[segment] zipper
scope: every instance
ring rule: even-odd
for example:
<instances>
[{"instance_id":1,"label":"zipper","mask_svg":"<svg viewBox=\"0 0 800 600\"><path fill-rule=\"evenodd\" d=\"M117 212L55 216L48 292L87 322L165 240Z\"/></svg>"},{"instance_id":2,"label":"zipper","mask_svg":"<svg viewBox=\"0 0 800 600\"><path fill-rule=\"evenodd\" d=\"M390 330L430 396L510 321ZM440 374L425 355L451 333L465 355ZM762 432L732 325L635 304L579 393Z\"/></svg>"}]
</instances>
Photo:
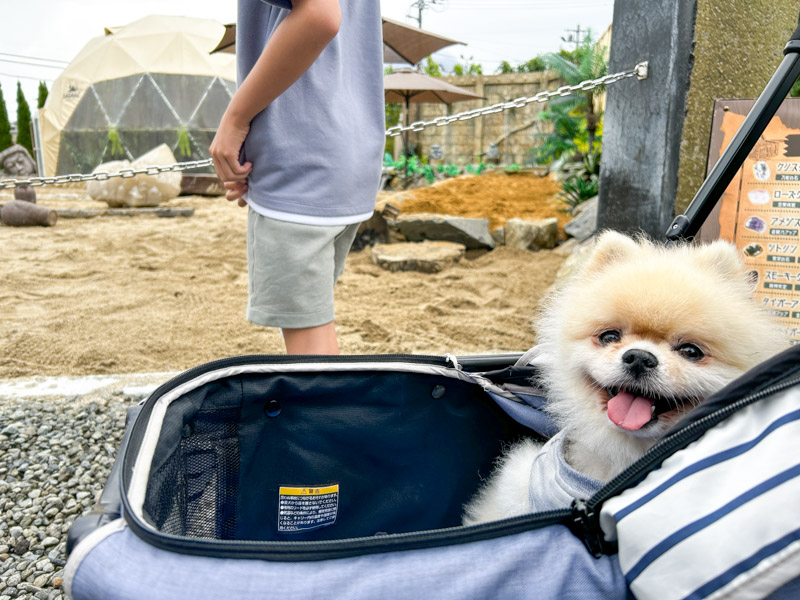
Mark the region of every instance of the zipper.
<instances>
[{"instance_id":1,"label":"zipper","mask_svg":"<svg viewBox=\"0 0 800 600\"><path fill-rule=\"evenodd\" d=\"M324 541L262 541L201 539L184 537L156 532L144 526L131 512L126 496L122 495L124 518L135 534L152 545L165 550L185 554L208 556L218 558L259 559L285 562L329 560L379 553L395 552L475 542L502 536L517 534L558 524L568 524L574 512L571 508L549 511L466 527L455 527L405 533L380 535Z\"/></svg>"},{"instance_id":2,"label":"zipper","mask_svg":"<svg viewBox=\"0 0 800 600\"><path fill-rule=\"evenodd\" d=\"M417 364L432 364L445 367L452 366L445 356L435 355L384 354L380 355L280 355L258 354L222 358L195 366L179 374L165 382L151 393L149 397L139 403L144 405L150 397L158 397L171 388L176 387L206 372L228 367L266 362L272 364L301 363L350 363L373 362L378 363L405 362Z\"/></svg>"},{"instance_id":3,"label":"zipper","mask_svg":"<svg viewBox=\"0 0 800 600\"><path fill-rule=\"evenodd\" d=\"M639 459L606 484L587 501L577 501L573 503L573 514L574 528L580 529L588 549L596 557L603 553L607 554L616 552L616 544L606 541L599 523L600 510L606 500L639 483L643 476L659 466L668 457L697 439L709 429L744 408L764 398L800 383L800 375L795 375L783 381L751 394L722 407L710 414L676 431L653 446Z\"/></svg>"}]
</instances>

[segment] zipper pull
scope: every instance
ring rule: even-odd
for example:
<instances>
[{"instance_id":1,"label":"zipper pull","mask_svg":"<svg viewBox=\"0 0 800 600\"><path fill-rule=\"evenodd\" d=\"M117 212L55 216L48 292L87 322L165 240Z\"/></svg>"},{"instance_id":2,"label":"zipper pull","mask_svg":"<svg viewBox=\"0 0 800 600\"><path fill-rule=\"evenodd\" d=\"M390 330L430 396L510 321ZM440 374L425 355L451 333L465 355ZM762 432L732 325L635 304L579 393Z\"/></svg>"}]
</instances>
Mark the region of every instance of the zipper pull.
<instances>
[{"instance_id":1,"label":"zipper pull","mask_svg":"<svg viewBox=\"0 0 800 600\"><path fill-rule=\"evenodd\" d=\"M446 353L444 356L445 361L448 362L452 363L453 368L454 368L459 371L463 370L462 369L461 365L459 364L456 356L450 353Z\"/></svg>"},{"instance_id":2,"label":"zipper pull","mask_svg":"<svg viewBox=\"0 0 800 600\"><path fill-rule=\"evenodd\" d=\"M569 527L574 534L582 540L590 553L596 558L606 554L613 554L618 550L615 542L607 542L604 538L603 532L599 524L599 515L595 512L589 509L585 500L581 499L574 499L571 505L572 516L569 523Z\"/></svg>"}]
</instances>

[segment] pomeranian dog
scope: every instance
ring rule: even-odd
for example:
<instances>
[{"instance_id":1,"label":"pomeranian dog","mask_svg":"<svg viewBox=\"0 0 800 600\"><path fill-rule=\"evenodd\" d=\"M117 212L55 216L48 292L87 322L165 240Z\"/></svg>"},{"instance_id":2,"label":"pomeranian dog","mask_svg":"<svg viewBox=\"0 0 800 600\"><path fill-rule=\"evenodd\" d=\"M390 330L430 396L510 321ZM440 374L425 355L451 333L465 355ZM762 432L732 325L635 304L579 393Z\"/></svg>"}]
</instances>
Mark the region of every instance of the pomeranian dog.
<instances>
[{"instance_id":1,"label":"pomeranian dog","mask_svg":"<svg viewBox=\"0 0 800 600\"><path fill-rule=\"evenodd\" d=\"M569 506L574 498L587 498L639 458L693 407L754 366L789 346L787 337L768 314L752 299L753 283L736 248L723 240L700 246L686 245L668 248L613 232L601 233L584 267L547 300L537 322L538 341L542 350L541 381L549 399L547 410L561 428L544 446L528 439L516 444L506 452L483 487L465 508L463 522L467 525Z\"/></svg>"}]
</instances>

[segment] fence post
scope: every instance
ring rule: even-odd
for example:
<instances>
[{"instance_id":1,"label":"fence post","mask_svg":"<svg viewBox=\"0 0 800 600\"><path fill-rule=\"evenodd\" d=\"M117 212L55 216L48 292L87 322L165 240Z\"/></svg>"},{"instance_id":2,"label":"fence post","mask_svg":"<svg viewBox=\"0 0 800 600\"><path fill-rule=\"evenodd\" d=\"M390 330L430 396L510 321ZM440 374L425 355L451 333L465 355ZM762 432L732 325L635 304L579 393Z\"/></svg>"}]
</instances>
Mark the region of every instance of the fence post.
<instances>
[{"instance_id":1,"label":"fence post","mask_svg":"<svg viewBox=\"0 0 800 600\"><path fill-rule=\"evenodd\" d=\"M599 193L598 228L611 228L626 232L643 231L659 239L673 217L679 153L691 67L693 34L696 0L662 0L658 2L642 2L638 0L615 0L609 63L609 73L623 70L643 60L649 61L648 78L642 82L631 79L607 87L607 94Z\"/></svg>"}]
</instances>

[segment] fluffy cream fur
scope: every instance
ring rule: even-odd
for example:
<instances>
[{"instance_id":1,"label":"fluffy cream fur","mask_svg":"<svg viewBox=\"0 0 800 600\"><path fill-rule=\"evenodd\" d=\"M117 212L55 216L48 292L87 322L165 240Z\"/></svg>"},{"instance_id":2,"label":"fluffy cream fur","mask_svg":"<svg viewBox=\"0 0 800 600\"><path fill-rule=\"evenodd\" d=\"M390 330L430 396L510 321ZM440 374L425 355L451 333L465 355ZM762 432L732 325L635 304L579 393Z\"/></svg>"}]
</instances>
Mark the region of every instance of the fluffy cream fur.
<instances>
[{"instance_id":1,"label":"fluffy cream fur","mask_svg":"<svg viewBox=\"0 0 800 600\"><path fill-rule=\"evenodd\" d=\"M550 401L548 409L564 431L567 439L567 463L595 480L608 481L636 460L691 408L755 365L787 347L789 342L770 316L753 301L745 266L735 246L719 240L704 246L687 245L669 248L613 232L601 234L586 265L561 289L550 296L537 320L538 342L549 359L541 377ZM465 511L465 524L525 514L531 462L539 447L529 442L514 447L500 461L494 474ZM656 415L646 426L631 430L616 425L608 416L609 389L625 388L638 385L637 395L676 399L676 406ZM657 358L658 366L641 381L630 383L630 374L621 360L624 353L632 349L644 351ZM678 350L688 344L700 349L703 357L690 361ZM601 334L610 330L620 333L614 343L603 343Z\"/></svg>"}]
</instances>

